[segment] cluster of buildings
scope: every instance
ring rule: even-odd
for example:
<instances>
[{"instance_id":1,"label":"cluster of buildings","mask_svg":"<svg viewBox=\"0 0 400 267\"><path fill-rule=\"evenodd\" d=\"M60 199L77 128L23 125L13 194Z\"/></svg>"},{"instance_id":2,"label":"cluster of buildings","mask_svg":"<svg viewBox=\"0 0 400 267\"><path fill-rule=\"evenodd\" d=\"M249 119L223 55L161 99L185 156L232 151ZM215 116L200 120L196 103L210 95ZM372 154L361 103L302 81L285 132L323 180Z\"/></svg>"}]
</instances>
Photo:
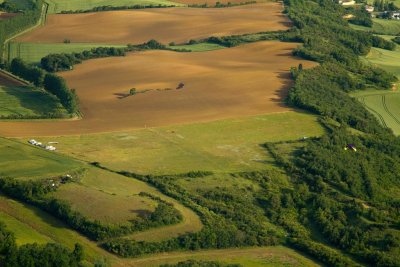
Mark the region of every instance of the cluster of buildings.
<instances>
[{"instance_id":1,"label":"cluster of buildings","mask_svg":"<svg viewBox=\"0 0 400 267\"><path fill-rule=\"evenodd\" d=\"M32 144L32 145L40 147L50 151L55 151L56 149L57 148L51 145L45 145L40 142L37 141L33 139L32 139L27 142L31 144Z\"/></svg>"}]
</instances>

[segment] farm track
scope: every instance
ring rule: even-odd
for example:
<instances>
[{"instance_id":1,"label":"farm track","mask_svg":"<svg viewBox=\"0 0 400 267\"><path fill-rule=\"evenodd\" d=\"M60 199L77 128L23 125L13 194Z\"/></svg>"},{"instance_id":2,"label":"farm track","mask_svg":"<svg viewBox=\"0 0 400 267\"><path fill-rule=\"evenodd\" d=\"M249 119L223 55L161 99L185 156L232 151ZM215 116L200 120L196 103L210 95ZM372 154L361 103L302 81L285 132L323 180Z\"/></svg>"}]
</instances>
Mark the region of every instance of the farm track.
<instances>
[{"instance_id":1,"label":"farm track","mask_svg":"<svg viewBox=\"0 0 400 267\"><path fill-rule=\"evenodd\" d=\"M384 95L382 95L382 104L385 110L389 115L390 116L396 121L396 123L400 125L400 120L391 112L387 106L386 101L386 96Z\"/></svg>"},{"instance_id":2,"label":"farm track","mask_svg":"<svg viewBox=\"0 0 400 267\"><path fill-rule=\"evenodd\" d=\"M362 103L364 107L372 113L376 115L378 118L378 119L384 127L388 128L388 127L384 119L381 114L368 106L367 105L365 102L365 97L358 97L357 99Z\"/></svg>"}]
</instances>

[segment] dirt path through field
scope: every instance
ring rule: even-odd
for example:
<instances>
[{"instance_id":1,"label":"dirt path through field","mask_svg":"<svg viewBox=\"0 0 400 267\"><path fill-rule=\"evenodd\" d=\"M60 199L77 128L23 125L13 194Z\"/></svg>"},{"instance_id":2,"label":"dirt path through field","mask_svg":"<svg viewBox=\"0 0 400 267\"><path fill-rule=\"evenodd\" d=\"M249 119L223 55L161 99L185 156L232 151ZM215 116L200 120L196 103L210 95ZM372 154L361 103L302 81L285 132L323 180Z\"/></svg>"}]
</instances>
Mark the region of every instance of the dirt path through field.
<instances>
[{"instance_id":1,"label":"dirt path through field","mask_svg":"<svg viewBox=\"0 0 400 267\"><path fill-rule=\"evenodd\" d=\"M25 84L11 76L1 71L0 72L0 86L20 86L27 85Z\"/></svg>"},{"instance_id":2,"label":"dirt path through field","mask_svg":"<svg viewBox=\"0 0 400 267\"><path fill-rule=\"evenodd\" d=\"M40 136L71 135L101 132L109 132L186 123L211 121L221 119L279 112L290 111L282 102L290 85L289 68L302 63L306 68L316 64L294 58L291 51L299 44L266 41L233 48L206 52L179 53L168 51L149 51L129 54L125 57L119 57L90 60L76 66L75 70L61 73L70 87L76 89L81 102L82 120L70 121L22 122L0 122L0 134L4 136ZM139 91L152 89L152 91L124 97L133 86ZM184 84L183 88L177 89L180 83Z\"/></svg>"},{"instance_id":3,"label":"dirt path through field","mask_svg":"<svg viewBox=\"0 0 400 267\"><path fill-rule=\"evenodd\" d=\"M138 10L118 11L78 14L66 14L48 15L46 25L19 37L17 41L28 42L53 43L61 43L66 39L76 42L83 42L115 44L142 43L154 39L164 43L174 42L179 43L195 39L204 38L212 36L224 36L236 34L253 33L265 31L283 30L288 28L289 20L282 12L282 4L271 2L267 3L256 4L226 8L159 8Z\"/></svg>"}]
</instances>

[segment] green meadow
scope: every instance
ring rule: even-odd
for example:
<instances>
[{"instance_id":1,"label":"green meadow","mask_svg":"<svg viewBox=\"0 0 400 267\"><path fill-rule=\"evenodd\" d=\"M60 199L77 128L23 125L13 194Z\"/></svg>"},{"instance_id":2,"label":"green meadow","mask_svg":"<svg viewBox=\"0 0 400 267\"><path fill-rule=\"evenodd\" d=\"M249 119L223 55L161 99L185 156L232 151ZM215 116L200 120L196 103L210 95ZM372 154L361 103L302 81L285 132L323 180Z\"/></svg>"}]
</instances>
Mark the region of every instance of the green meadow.
<instances>
[{"instance_id":1,"label":"green meadow","mask_svg":"<svg viewBox=\"0 0 400 267\"><path fill-rule=\"evenodd\" d=\"M86 1L78 0L45 0L49 5L48 13L59 13L64 11L88 10L96 7L105 6L117 6L115 7L123 6L146 5L169 5L182 6L182 4L175 3L167 0L120 0L116 1L108 0L84 0Z\"/></svg>"},{"instance_id":2,"label":"green meadow","mask_svg":"<svg viewBox=\"0 0 400 267\"><path fill-rule=\"evenodd\" d=\"M394 20L382 19L374 18L373 21L373 25L372 27L368 27L357 25L350 24L351 27L357 30L367 31L382 35L400 35L400 21L398 20Z\"/></svg>"},{"instance_id":3,"label":"green meadow","mask_svg":"<svg viewBox=\"0 0 400 267\"><path fill-rule=\"evenodd\" d=\"M0 175L3 176L21 179L46 178L54 176L61 175L78 170L83 166L81 162L77 161L56 153L48 151L42 148L36 147L27 143L28 140L22 140L22 142L14 141L0 137Z\"/></svg>"},{"instance_id":4,"label":"green meadow","mask_svg":"<svg viewBox=\"0 0 400 267\"><path fill-rule=\"evenodd\" d=\"M0 85L0 116L5 118L14 116L18 116L18 118L29 118L42 117L51 114L62 116L68 116L68 113L56 97L48 93L43 90L27 86L19 86L9 87Z\"/></svg>"},{"instance_id":5,"label":"green meadow","mask_svg":"<svg viewBox=\"0 0 400 267\"><path fill-rule=\"evenodd\" d=\"M58 137L60 153L73 156L89 162L96 161L114 170L123 170L146 174L170 174L183 173L196 170L202 170L222 173L229 172L264 170L272 160L261 145L266 142L283 141L299 139L305 136L318 136L323 133L323 129L317 121L317 117L306 113L294 112L281 113L255 116L204 123L172 126L157 128L150 128L127 132ZM42 138L47 142L53 138Z\"/></svg>"}]
</instances>

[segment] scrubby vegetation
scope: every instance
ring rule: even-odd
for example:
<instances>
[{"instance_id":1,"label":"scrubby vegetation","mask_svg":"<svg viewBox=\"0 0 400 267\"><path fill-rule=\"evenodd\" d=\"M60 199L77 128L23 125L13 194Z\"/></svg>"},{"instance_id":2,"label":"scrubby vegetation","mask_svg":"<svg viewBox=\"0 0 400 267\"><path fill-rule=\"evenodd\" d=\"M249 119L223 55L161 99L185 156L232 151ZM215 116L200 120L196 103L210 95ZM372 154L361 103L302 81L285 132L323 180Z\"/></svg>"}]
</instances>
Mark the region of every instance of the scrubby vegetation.
<instances>
[{"instance_id":1,"label":"scrubby vegetation","mask_svg":"<svg viewBox=\"0 0 400 267\"><path fill-rule=\"evenodd\" d=\"M173 205L147 193L141 193L142 196L148 197L158 202L158 205L153 213L143 215L131 221L130 225L107 225L102 223L97 220L93 221L85 217L78 212L74 211L68 203L46 195L58 189L54 185L54 181L50 182L47 180L25 181L21 181L11 178L0 178L0 191L7 194L9 196L36 206L46 211L65 222L73 228L84 234L93 240L103 240L107 238L111 238L129 234L133 232L161 226L175 224L182 221L182 215L173 206Z\"/></svg>"},{"instance_id":2,"label":"scrubby vegetation","mask_svg":"<svg viewBox=\"0 0 400 267\"><path fill-rule=\"evenodd\" d=\"M9 267L18 266L28 266L37 267L48 266L71 267L76 267L81 266L80 263L83 259L84 254L82 246L78 244L75 245L75 249L71 251L64 247L58 244L50 243L44 245L32 244L23 245L19 247L17 247L15 238L13 234L7 230L4 224L0 222L0 265Z\"/></svg>"}]
</instances>

